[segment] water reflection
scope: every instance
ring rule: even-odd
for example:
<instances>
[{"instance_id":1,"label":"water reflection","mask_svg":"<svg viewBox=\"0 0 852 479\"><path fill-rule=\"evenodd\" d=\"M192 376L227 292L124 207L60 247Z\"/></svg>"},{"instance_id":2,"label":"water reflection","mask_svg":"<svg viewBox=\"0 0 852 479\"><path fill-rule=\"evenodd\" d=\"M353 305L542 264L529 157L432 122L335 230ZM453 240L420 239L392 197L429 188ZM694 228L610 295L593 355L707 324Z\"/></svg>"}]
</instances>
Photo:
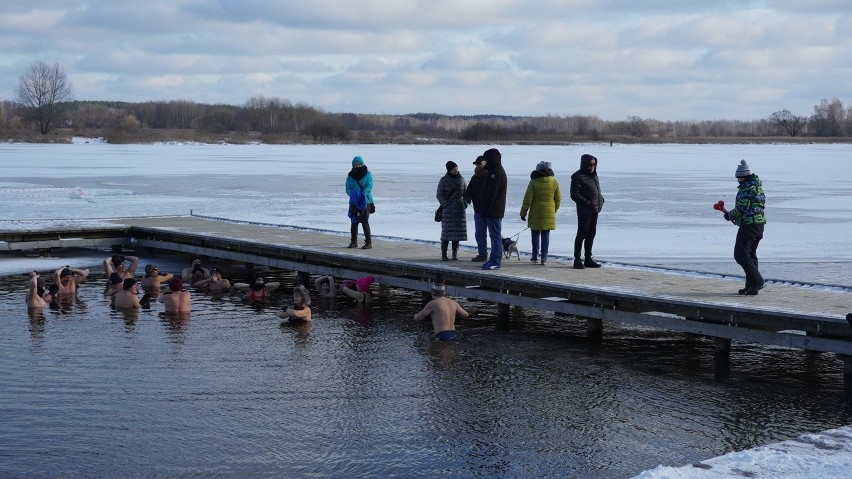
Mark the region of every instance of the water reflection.
<instances>
[{"instance_id":1,"label":"water reflection","mask_svg":"<svg viewBox=\"0 0 852 479\"><path fill-rule=\"evenodd\" d=\"M626 477L659 464L677 465L848 423L852 411L840 401L842 366L833 355L801 354L788 350L733 344L731 376L722 381L714 380L713 343L705 338L606 324L602 340L586 340L584 320L513 308L507 329L497 329L496 306L473 301L462 301L474 317L456 322L462 338L456 342L432 342L428 325L410 319L420 307L420 293L381 288L369 308L348 301L316 298L313 323L282 327L275 313L290 295L273 295L265 305L249 305L232 296L194 295L192 319L165 316L159 303L130 314L112 309L96 287L78 292L87 321L55 321L70 317L51 309L23 318L23 288L0 278L0 309L0 331L4 362L1 402L6 405L0 451L11 451L0 465L0 477L56 477L72 469L82 476L121 476L131 469L146 476L215 475L277 476L283 471L335 476ZM293 274L270 274L288 293L296 280ZM134 455L120 448L99 448L104 440L114 444L134 443ZM310 442L310 453L292 450L294 441Z\"/></svg>"}]
</instances>

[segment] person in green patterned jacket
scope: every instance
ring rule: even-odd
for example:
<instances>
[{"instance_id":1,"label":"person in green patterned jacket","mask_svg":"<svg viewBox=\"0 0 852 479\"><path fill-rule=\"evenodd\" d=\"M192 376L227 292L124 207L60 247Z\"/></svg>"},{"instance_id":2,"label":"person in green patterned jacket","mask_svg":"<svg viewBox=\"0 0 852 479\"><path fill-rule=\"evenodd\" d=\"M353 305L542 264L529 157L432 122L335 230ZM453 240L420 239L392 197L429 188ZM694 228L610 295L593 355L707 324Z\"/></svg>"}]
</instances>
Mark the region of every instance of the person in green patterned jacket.
<instances>
[{"instance_id":1,"label":"person in green patterned jacket","mask_svg":"<svg viewBox=\"0 0 852 479\"><path fill-rule=\"evenodd\" d=\"M737 291L742 295L757 295L759 290L765 286L765 282L758 268L757 247L763 236L766 221L764 213L765 203L765 196L760 178L751 172L750 168L746 161L742 160L735 173L737 179L739 183L734 209L725 212L725 219L739 226L734 249L734 257L736 261L743 269L746 276L745 287Z\"/></svg>"}]
</instances>

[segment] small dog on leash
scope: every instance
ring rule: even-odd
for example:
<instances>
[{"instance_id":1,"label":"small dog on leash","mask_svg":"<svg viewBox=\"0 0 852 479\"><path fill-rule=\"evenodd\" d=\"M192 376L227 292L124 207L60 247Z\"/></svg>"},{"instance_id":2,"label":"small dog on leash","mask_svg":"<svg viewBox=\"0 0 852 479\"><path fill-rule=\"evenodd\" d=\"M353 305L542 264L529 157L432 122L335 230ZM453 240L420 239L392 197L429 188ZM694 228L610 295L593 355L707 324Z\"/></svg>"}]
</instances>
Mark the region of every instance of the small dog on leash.
<instances>
[{"instance_id":1,"label":"small dog on leash","mask_svg":"<svg viewBox=\"0 0 852 479\"><path fill-rule=\"evenodd\" d=\"M520 260L519 250L518 249L517 242L509 238L502 238L502 242L504 253L504 258L509 259L513 253L516 255L518 260Z\"/></svg>"}]
</instances>

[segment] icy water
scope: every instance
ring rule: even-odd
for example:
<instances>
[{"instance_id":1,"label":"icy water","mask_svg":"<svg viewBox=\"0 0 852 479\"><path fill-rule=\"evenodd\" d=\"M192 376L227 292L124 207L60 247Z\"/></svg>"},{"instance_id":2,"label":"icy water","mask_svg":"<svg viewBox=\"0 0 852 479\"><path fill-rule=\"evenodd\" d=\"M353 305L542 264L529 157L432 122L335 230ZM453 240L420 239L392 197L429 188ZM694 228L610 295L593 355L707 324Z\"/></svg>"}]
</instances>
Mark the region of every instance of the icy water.
<instances>
[{"instance_id":1,"label":"icy water","mask_svg":"<svg viewBox=\"0 0 852 479\"><path fill-rule=\"evenodd\" d=\"M419 293L379 287L373 307L365 310L344 299L316 301L312 326L281 327L273 312L287 302L296 277L283 271L270 277L284 283L267 304L249 304L236 295L217 299L195 292L191 320L177 323L164 318L157 302L134 318L112 310L102 295L103 275L90 278L74 300L29 318L24 306L25 276L0 278L0 419L0 477L573 477L596 478L629 477L659 464L678 465L849 423L852 408L842 401L841 365L832 355L733 344L731 376L722 381L714 377L712 343L704 339L608 324L602 343L585 340L585 325L550 313L515 309L509 323L497 323L495 306L477 302L462 302L475 316L458 324L463 339L450 345L429 340L429 324L410 319L419 307ZM157 259L164 267L176 270L179 264Z\"/></svg>"},{"instance_id":2,"label":"icy water","mask_svg":"<svg viewBox=\"0 0 852 479\"><path fill-rule=\"evenodd\" d=\"M294 275L280 271L274 276L285 285L266 305L251 305L232 295L217 299L194 293L192 319L178 324L161 317L158 303L131 319L111 309L101 293L103 275L92 276L74 302L29 318L24 303L28 260L0 258L0 317L0 477L629 477L659 464L679 465L850 423L851 408L842 398L842 364L832 355L733 343L731 376L714 377L713 344L705 339L607 323L600 343L585 339L585 325L551 313L513 309L510 323L497 323L493 304L463 302L475 316L458 324L463 339L454 345L430 342L427 325L409 319L420 307L420 294L381 287L372 308L363 310L341 298L334 302L315 301L315 322L308 328L281 327L273 312L289 300ZM352 154L363 154L377 179L374 233L389 236L436 240L439 231L431 218L435 186L449 158L468 168L479 147L419 147L388 145L309 147L85 144L81 145L1 145L0 216L5 228L33 218L65 219L189 213L338 230L346 229L342 182ZM597 254L602 260L732 274L740 271L731 258L735 228L725 225L709 206L720 198L733 201L733 167L744 156L762 176L770 201L770 223L761 250L761 264L767 278L850 285L852 202L848 145L770 146L578 146L566 147L501 147L510 180L509 211L519 204L530 171L538 161L551 161L567 195L551 242L554 255L569 253L574 225L566 187L580 154L589 151L598 155L607 203L599 228ZM188 264L187 258L148 258L175 272ZM820 164L819 175L802 174L802 157ZM503 231L522 232L523 223L507 215Z\"/></svg>"}]
</instances>

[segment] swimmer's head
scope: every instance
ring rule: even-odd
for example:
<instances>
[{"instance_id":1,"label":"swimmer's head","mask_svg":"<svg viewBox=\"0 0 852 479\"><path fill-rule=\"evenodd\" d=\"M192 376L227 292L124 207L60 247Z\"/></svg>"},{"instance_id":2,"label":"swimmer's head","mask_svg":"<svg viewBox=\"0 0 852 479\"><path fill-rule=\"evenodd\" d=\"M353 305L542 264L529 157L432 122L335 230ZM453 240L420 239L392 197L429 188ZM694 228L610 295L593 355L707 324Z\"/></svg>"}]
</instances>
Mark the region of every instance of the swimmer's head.
<instances>
[{"instance_id":1,"label":"swimmer's head","mask_svg":"<svg viewBox=\"0 0 852 479\"><path fill-rule=\"evenodd\" d=\"M169 286L170 290L174 292L178 292L183 290L183 283L181 278L174 277L176 278L172 278L169 282Z\"/></svg>"},{"instance_id":2,"label":"swimmer's head","mask_svg":"<svg viewBox=\"0 0 852 479\"><path fill-rule=\"evenodd\" d=\"M356 282L357 289L362 292L367 292L372 284L375 282L375 277L371 275L359 279Z\"/></svg>"},{"instance_id":3,"label":"swimmer's head","mask_svg":"<svg viewBox=\"0 0 852 479\"><path fill-rule=\"evenodd\" d=\"M110 285L114 285L121 284L122 282L122 278L120 274L116 272L112 272L114 273L111 273L109 279L109 283Z\"/></svg>"},{"instance_id":4,"label":"swimmer's head","mask_svg":"<svg viewBox=\"0 0 852 479\"><path fill-rule=\"evenodd\" d=\"M116 268L123 267L124 267L125 256L121 255L114 255L111 257L111 261Z\"/></svg>"},{"instance_id":5,"label":"swimmer's head","mask_svg":"<svg viewBox=\"0 0 852 479\"><path fill-rule=\"evenodd\" d=\"M197 258L192 260L192 266L201 265L201 260Z\"/></svg>"},{"instance_id":6,"label":"swimmer's head","mask_svg":"<svg viewBox=\"0 0 852 479\"><path fill-rule=\"evenodd\" d=\"M221 272L217 267L216 269L215 267L211 269L211 275L215 277L217 277L217 279L221 279L222 275L221 276Z\"/></svg>"},{"instance_id":7,"label":"swimmer's head","mask_svg":"<svg viewBox=\"0 0 852 479\"><path fill-rule=\"evenodd\" d=\"M158 267L154 264L147 264L145 267L145 272L146 276L152 276L152 275L155 270L158 271Z\"/></svg>"},{"instance_id":8,"label":"swimmer's head","mask_svg":"<svg viewBox=\"0 0 852 479\"><path fill-rule=\"evenodd\" d=\"M293 300L296 305L311 305L311 298L309 293L307 289L304 285L300 285L294 288L293 295Z\"/></svg>"},{"instance_id":9,"label":"swimmer's head","mask_svg":"<svg viewBox=\"0 0 852 479\"><path fill-rule=\"evenodd\" d=\"M123 280L123 290L128 291L135 286L136 286L137 283L135 278L127 278Z\"/></svg>"},{"instance_id":10,"label":"swimmer's head","mask_svg":"<svg viewBox=\"0 0 852 479\"><path fill-rule=\"evenodd\" d=\"M65 269L64 267L60 273L60 278L63 279L67 277L73 277L74 273L71 269L66 267Z\"/></svg>"},{"instance_id":11,"label":"swimmer's head","mask_svg":"<svg viewBox=\"0 0 852 479\"><path fill-rule=\"evenodd\" d=\"M431 292L432 296L439 297L446 296L446 290L444 282L436 282L431 284Z\"/></svg>"}]
</instances>

